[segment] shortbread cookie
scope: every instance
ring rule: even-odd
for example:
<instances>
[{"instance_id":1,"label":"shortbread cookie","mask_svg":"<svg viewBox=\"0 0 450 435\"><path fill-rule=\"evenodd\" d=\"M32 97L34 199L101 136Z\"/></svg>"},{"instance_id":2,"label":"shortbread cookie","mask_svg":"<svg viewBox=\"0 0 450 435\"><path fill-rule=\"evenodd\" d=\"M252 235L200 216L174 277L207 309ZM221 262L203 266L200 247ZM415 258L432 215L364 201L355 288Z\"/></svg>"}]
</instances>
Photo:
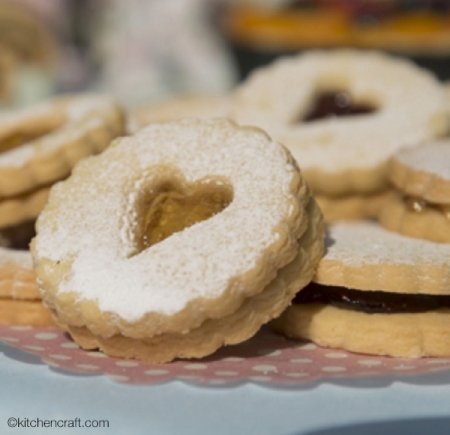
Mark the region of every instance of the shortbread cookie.
<instances>
[{"instance_id":1,"label":"shortbread cookie","mask_svg":"<svg viewBox=\"0 0 450 435\"><path fill-rule=\"evenodd\" d=\"M35 191L10 198L0 199L0 231L2 228L9 227L33 219L35 219L43 208L47 201L50 188L48 187L42 187Z\"/></svg>"},{"instance_id":2,"label":"shortbread cookie","mask_svg":"<svg viewBox=\"0 0 450 435\"><path fill-rule=\"evenodd\" d=\"M0 230L0 324L13 325L17 324L39 326L45 326L53 324L49 310L41 304L39 292L35 281L35 277L32 267L31 253L27 250L29 242L34 234L34 222L28 222L15 227Z\"/></svg>"},{"instance_id":3,"label":"shortbread cookie","mask_svg":"<svg viewBox=\"0 0 450 435\"><path fill-rule=\"evenodd\" d=\"M314 280L316 284L310 286L299 292L291 306L273 324L275 328L290 337L309 339L322 346L342 348L356 352L404 357L435 356L450 356L450 245L436 243L409 238L383 229L374 223L366 222L332 224L326 242L327 251L320 263Z\"/></svg>"},{"instance_id":4,"label":"shortbread cookie","mask_svg":"<svg viewBox=\"0 0 450 435\"><path fill-rule=\"evenodd\" d=\"M278 315L289 302L297 291L305 286L310 279L310 271L321 256L323 251L322 238L322 228L311 225L299 242L303 247L298 251L296 258L279 272L276 279L271 282L263 292L251 298L246 299L238 310L220 319L208 319L199 327L192 330L187 334L163 334L147 339L134 339L118 335L107 338L95 336L85 327L80 328L63 325L83 348L89 349L100 348L110 355L126 357L134 357L145 360L158 361L166 361L173 359L175 354L179 357L201 357L224 344L233 344L241 342L254 334L261 324ZM309 208L313 221L320 219L320 212L315 203L311 201Z\"/></svg>"},{"instance_id":5,"label":"shortbread cookie","mask_svg":"<svg viewBox=\"0 0 450 435\"><path fill-rule=\"evenodd\" d=\"M390 178L396 189L398 194L391 198L380 214L380 222L386 228L409 236L427 239L438 242L445 242L450 243L450 139L445 139L431 144L399 152L392 158L390 166Z\"/></svg>"},{"instance_id":6,"label":"shortbread cookie","mask_svg":"<svg viewBox=\"0 0 450 435\"><path fill-rule=\"evenodd\" d=\"M0 325L21 325L46 326L54 324L50 311L41 303L40 296L35 280L35 275L33 271L31 255L27 248L29 242L34 234L33 223L29 222L18 227L0 230Z\"/></svg>"},{"instance_id":7,"label":"shortbread cookie","mask_svg":"<svg viewBox=\"0 0 450 435\"><path fill-rule=\"evenodd\" d=\"M36 106L0 116L0 197L11 197L34 190L39 186L47 185L68 175L75 163L84 157L101 151L108 146L111 140L124 132L124 122L122 113L116 104L107 97L91 95L57 97L49 102L42 103Z\"/></svg>"},{"instance_id":8,"label":"shortbread cookie","mask_svg":"<svg viewBox=\"0 0 450 435\"><path fill-rule=\"evenodd\" d=\"M278 61L253 73L241 86L234 95L231 111L232 116L241 123L262 127L291 150L295 158L300 162L306 178L315 193L334 196L381 191L387 187L387 161L399 148L410 147L446 134L449 127L446 115L444 91L442 87L432 74L406 60L375 52L365 52L353 50L337 50L333 51L314 51Z\"/></svg>"},{"instance_id":9,"label":"shortbread cookie","mask_svg":"<svg viewBox=\"0 0 450 435\"><path fill-rule=\"evenodd\" d=\"M189 117L205 119L220 117L227 117L229 112L229 98L226 96L192 95L168 100L139 107L131 111L128 118L128 131L132 133L150 124L177 120L182 118Z\"/></svg>"},{"instance_id":10,"label":"shortbread cookie","mask_svg":"<svg viewBox=\"0 0 450 435\"><path fill-rule=\"evenodd\" d=\"M47 326L54 325L51 313L40 301L27 301L23 300L1 299L0 297L0 325L20 325L43 326Z\"/></svg>"},{"instance_id":11,"label":"shortbread cookie","mask_svg":"<svg viewBox=\"0 0 450 435\"><path fill-rule=\"evenodd\" d=\"M44 300L64 326L84 348L99 347L109 354L161 362L169 361L177 357L200 357L211 353L222 345L238 343L252 336L262 324L279 315L298 291L311 279L322 251L322 223L321 214L289 152L257 129L239 127L228 121L219 119L207 121L186 119L177 122L151 125L132 137L119 140L100 156L88 159L77 166L68 180L55 186L51 192L48 204L37 221L37 233L32 249L38 280Z\"/></svg>"},{"instance_id":12,"label":"shortbread cookie","mask_svg":"<svg viewBox=\"0 0 450 435\"><path fill-rule=\"evenodd\" d=\"M355 194L351 195L345 195L336 197L324 195L315 195L315 198L323 213L325 221L328 223L341 220L352 220L376 218L379 214L386 203L393 195L393 191L387 190L377 193L362 195Z\"/></svg>"}]
</instances>

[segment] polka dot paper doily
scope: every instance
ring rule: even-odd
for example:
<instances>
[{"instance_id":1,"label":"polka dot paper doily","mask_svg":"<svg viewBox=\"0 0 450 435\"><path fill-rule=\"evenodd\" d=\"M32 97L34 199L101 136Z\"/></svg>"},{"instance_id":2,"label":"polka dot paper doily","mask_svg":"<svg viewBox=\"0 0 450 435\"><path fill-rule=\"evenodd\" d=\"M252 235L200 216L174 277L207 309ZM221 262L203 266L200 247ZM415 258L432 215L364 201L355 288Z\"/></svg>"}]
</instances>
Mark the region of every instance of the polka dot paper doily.
<instances>
[{"instance_id":1,"label":"polka dot paper doily","mask_svg":"<svg viewBox=\"0 0 450 435\"><path fill-rule=\"evenodd\" d=\"M108 357L100 352L82 350L63 332L55 328L34 328L27 326L0 326L0 340L8 345L39 357L43 363L66 373L105 375L117 382L132 384L150 384L167 382L176 379L204 385L230 385L245 382L254 382L271 386L301 386L324 380L387 377L402 378L413 375L422 375L439 371L450 371L450 359L435 358L403 359L353 354L345 351L321 348L311 343L290 341L267 330L262 331L252 339L240 345L223 348L210 357L199 360L182 360L167 364L151 364L133 360L128 360ZM20 353L3 351L6 356L17 360Z\"/></svg>"}]
</instances>

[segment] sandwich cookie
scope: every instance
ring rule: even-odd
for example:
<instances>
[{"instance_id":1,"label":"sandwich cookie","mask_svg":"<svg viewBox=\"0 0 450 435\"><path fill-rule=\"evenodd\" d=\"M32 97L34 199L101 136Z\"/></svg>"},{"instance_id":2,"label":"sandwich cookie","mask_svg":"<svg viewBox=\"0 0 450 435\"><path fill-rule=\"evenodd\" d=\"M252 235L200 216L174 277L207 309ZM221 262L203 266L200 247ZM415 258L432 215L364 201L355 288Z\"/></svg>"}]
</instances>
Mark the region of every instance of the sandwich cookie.
<instances>
[{"instance_id":1,"label":"sandwich cookie","mask_svg":"<svg viewBox=\"0 0 450 435\"><path fill-rule=\"evenodd\" d=\"M288 147L299 162L307 180L314 193L334 202L343 201L335 212L341 208L343 218L354 214L354 210L347 211L346 205L361 201L362 197L367 196L367 206L357 206L362 217L373 217L379 209L380 199L388 190L387 165L389 159L399 148L410 147L446 134L449 126L445 105L445 98L442 86L432 74L409 61L380 53L351 50L313 51L308 53L281 59L256 71L238 88L233 97L230 115L242 124L255 125L265 129L276 139Z\"/></svg>"},{"instance_id":2,"label":"sandwich cookie","mask_svg":"<svg viewBox=\"0 0 450 435\"><path fill-rule=\"evenodd\" d=\"M181 358L204 357L223 345L239 343L254 335L262 325L280 314L289 304L295 294L311 280L323 249L323 234L321 214L290 153L258 129L240 127L224 119L206 120L185 119L177 122L150 125L133 136L118 140L101 155L87 159L77 165L69 179L52 187L48 203L37 221L37 235L32 244L33 259L42 297L57 319L81 347L88 349L99 348L109 355L160 362Z\"/></svg>"},{"instance_id":3,"label":"sandwich cookie","mask_svg":"<svg viewBox=\"0 0 450 435\"><path fill-rule=\"evenodd\" d=\"M39 302L40 296L36 286L28 245L34 235L34 220L45 205L51 185L62 178L66 177L77 161L86 156L100 151L110 144L110 140L123 132L124 124L122 111L107 97L91 95L61 97L26 109L5 113L0 116L0 297L2 306L0 316L0 323L18 322L28 324L44 325L50 322L49 311Z\"/></svg>"},{"instance_id":4,"label":"sandwich cookie","mask_svg":"<svg viewBox=\"0 0 450 435\"><path fill-rule=\"evenodd\" d=\"M379 216L379 220L385 228L413 237L426 239L437 242L450 243L450 138L412 149L402 150L392 158L389 171L390 179L396 190L396 194L389 199Z\"/></svg>"},{"instance_id":5,"label":"sandwich cookie","mask_svg":"<svg viewBox=\"0 0 450 435\"><path fill-rule=\"evenodd\" d=\"M13 228L0 230L0 325L24 325L45 326L53 324L50 311L40 302L40 295L35 282L35 276L32 270L32 262L31 255L27 249L29 242L34 235L34 222L26 223Z\"/></svg>"},{"instance_id":6,"label":"sandwich cookie","mask_svg":"<svg viewBox=\"0 0 450 435\"><path fill-rule=\"evenodd\" d=\"M436 243L411 238L390 232L372 222L343 222L331 225L327 236L325 257L321 260L312 285L299 292L291 306L273 324L274 328L289 337L309 339L322 346L344 349L355 352L399 357L450 356L450 245Z\"/></svg>"}]
</instances>

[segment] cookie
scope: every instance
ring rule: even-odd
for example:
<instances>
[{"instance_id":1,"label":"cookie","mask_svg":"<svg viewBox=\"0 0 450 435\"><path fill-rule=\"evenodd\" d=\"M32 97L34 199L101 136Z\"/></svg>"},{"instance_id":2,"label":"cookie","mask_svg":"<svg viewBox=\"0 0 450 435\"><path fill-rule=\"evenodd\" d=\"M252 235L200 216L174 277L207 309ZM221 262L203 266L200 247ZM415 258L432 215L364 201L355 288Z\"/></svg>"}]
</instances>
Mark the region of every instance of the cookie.
<instances>
[{"instance_id":1,"label":"cookie","mask_svg":"<svg viewBox=\"0 0 450 435\"><path fill-rule=\"evenodd\" d=\"M433 75L409 61L380 53L351 50L314 51L279 60L254 72L235 92L231 106L231 116L242 124L255 125L265 129L276 139L288 147L299 162L308 182L315 193L330 196L337 196L380 192L388 187L387 164L391 156L400 148L411 147L446 134L449 128L446 112L443 88Z\"/></svg>"},{"instance_id":2,"label":"cookie","mask_svg":"<svg viewBox=\"0 0 450 435\"><path fill-rule=\"evenodd\" d=\"M26 239L30 240L33 233L31 229L33 223L27 223L18 228L4 230L0 230L0 325L19 325L48 326L54 324L50 311L41 303L40 296L35 280L35 276L32 267L32 261L30 251L15 248L21 248L28 244Z\"/></svg>"},{"instance_id":3,"label":"cookie","mask_svg":"<svg viewBox=\"0 0 450 435\"><path fill-rule=\"evenodd\" d=\"M12 226L30 220L35 219L46 204L49 192L49 187L42 187L35 191L17 196L12 198L6 198L0 201L0 230L3 228Z\"/></svg>"},{"instance_id":4,"label":"cookie","mask_svg":"<svg viewBox=\"0 0 450 435\"><path fill-rule=\"evenodd\" d=\"M345 195L336 197L317 194L315 198L323 213L325 222L329 223L341 220L353 220L377 218L386 203L393 195L393 191L387 190L379 193L366 194L366 195L361 194Z\"/></svg>"},{"instance_id":5,"label":"cookie","mask_svg":"<svg viewBox=\"0 0 450 435\"><path fill-rule=\"evenodd\" d=\"M238 343L252 336L260 326L281 313L295 295L312 277L323 248L321 214L290 153L258 129L240 127L224 119L204 120L185 119L177 122L150 125L131 137L118 140L100 156L87 159L78 165L69 178L52 189L48 203L37 222L37 235L31 246L39 286L45 302L77 342L84 348L100 348L111 355L161 362L208 355L222 345Z\"/></svg>"},{"instance_id":6,"label":"cookie","mask_svg":"<svg viewBox=\"0 0 450 435\"><path fill-rule=\"evenodd\" d=\"M385 230L377 224L368 222L337 223L330 226L326 242L327 251L320 263L314 279L315 284L300 291L289 308L273 324L276 329L289 337L309 339L322 346L346 349L355 352L403 357L438 356L450 356L450 331L448 327L450 320L450 245L442 244L410 238Z\"/></svg>"},{"instance_id":7,"label":"cookie","mask_svg":"<svg viewBox=\"0 0 450 435\"><path fill-rule=\"evenodd\" d=\"M0 324L29 324L39 326L52 324L49 311L41 304L33 270L28 245L34 233L34 220L45 205L49 192L50 184L67 175L76 161L87 155L101 151L115 137L123 131L123 121L121 111L108 98L93 96L69 96L57 98L51 102L13 113L3 114L0 118L0 294Z\"/></svg>"},{"instance_id":8,"label":"cookie","mask_svg":"<svg viewBox=\"0 0 450 435\"><path fill-rule=\"evenodd\" d=\"M51 313L40 301L31 301L7 299L0 299L0 325L20 325L43 326L50 326L54 324Z\"/></svg>"},{"instance_id":9,"label":"cookie","mask_svg":"<svg viewBox=\"0 0 450 435\"><path fill-rule=\"evenodd\" d=\"M0 115L0 198L12 197L35 190L67 176L75 164L82 158L101 151L108 146L112 139L122 134L124 130L123 113L114 102L107 97L92 95L75 95L59 97L29 108Z\"/></svg>"},{"instance_id":10,"label":"cookie","mask_svg":"<svg viewBox=\"0 0 450 435\"><path fill-rule=\"evenodd\" d=\"M141 106L131 111L128 118L128 131L132 133L152 123L157 123L177 120L186 117L190 117L204 119L219 117L227 117L229 110L229 98L225 96L197 95L192 95L171 99L156 103Z\"/></svg>"},{"instance_id":11,"label":"cookie","mask_svg":"<svg viewBox=\"0 0 450 435\"><path fill-rule=\"evenodd\" d=\"M398 193L388 201L380 214L379 219L382 225L386 228L412 237L416 237L438 242L450 243L450 140L446 139L423 146L400 151L392 158L389 171L390 179Z\"/></svg>"}]
</instances>

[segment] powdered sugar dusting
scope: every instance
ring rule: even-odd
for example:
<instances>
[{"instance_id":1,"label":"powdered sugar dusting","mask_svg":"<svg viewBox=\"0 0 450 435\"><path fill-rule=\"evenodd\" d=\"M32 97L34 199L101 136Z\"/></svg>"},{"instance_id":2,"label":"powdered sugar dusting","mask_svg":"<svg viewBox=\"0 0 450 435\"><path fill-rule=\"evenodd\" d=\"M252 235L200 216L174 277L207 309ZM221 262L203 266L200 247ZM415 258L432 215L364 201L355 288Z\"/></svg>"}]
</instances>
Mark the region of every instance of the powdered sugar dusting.
<instances>
[{"instance_id":1,"label":"powdered sugar dusting","mask_svg":"<svg viewBox=\"0 0 450 435\"><path fill-rule=\"evenodd\" d=\"M429 241L411 238L386 230L375 223L369 222L340 222L330 226L326 253L323 260L336 260L348 264L369 266L386 263L392 265L418 265L427 264L450 266L450 244L436 243Z\"/></svg>"},{"instance_id":2,"label":"powdered sugar dusting","mask_svg":"<svg viewBox=\"0 0 450 435\"><path fill-rule=\"evenodd\" d=\"M44 136L0 154L0 167L19 167L24 165L39 154L41 155L54 150L64 145L70 141L76 140L88 130L96 127L102 120L103 116L107 116L113 106L112 100L105 96L88 94L79 96L67 96L56 98L51 102L45 102L33 107L23 109L0 116L0 129L11 131L21 131L27 124L36 123L45 118L50 118L61 116L61 111L64 115L65 120L62 126Z\"/></svg>"},{"instance_id":3,"label":"powdered sugar dusting","mask_svg":"<svg viewBox=\"0 0 450 435\"><path fill-rule=\"evenodd\" d=\"M338 50L331 52L314 51L296 57L283 59L254 73L237 91L232 109L232 116L240 122L261 127L291 150L303 169L317 169L329 172L338 172L351 169L373 168L386 161L398 148L414 146L447 132L448 126L445 117L445 99L441 87L431 74L414 66L409 62L378 53L352 50ZM372 102L379 108L376 112L364 116L334 117L307 123L301 121L301 117L307 111L316 91L323 90L348 90L356 100Z\"/></svg>"},{"instance_id":4,"label":"powdered sugar dusting","mask_svg":"<svg viewBox=\"0 0 450 435\"><path fill-rule=\"evenodd\" d=\"M197 121L192 119L186 119L177 123L155 124L140 131L135 137L121 139L100 156L87 159L75 169L71 178L53 188L48 206L41 215L37 224L38 233L36 247L37 257L65 262L73 260L72 271L61 284L60 291L75 291L83 298L96 300L102 310L112 312L129 321L137 320L147 312L158 312L170 315L182 310L188 302L197 297L214 298L220 296L231 280L238 282L241 275L252 269L264 251L282 236L273 230L279 225L283 230L283 221L290 212L292 199L291 184L297 175L296 167L287 163L285 150L259 131L239 128L224 120ZM159 178L174 173L188 184L216 177L233 187L233 199L229 206L214 217L185 229L134 256L129 256L134 247L133 235L136 229L136 201L153 187ZM54 208L58 202L63 202L61 206Z\"/></svg>"},{"instance_id":5,"label":"powdered sugar dusting","mask_svg":"<svg viewBox=\"0 0 450 435\"><path fill-rule=\"evenodd\" d=\"M434 175L436 175L450 182L450 139L444 139L423 146L412 149L403 150L397 154L395 158L403 164L419 171L428 172Z\"/></svg>"}]
</instances>

